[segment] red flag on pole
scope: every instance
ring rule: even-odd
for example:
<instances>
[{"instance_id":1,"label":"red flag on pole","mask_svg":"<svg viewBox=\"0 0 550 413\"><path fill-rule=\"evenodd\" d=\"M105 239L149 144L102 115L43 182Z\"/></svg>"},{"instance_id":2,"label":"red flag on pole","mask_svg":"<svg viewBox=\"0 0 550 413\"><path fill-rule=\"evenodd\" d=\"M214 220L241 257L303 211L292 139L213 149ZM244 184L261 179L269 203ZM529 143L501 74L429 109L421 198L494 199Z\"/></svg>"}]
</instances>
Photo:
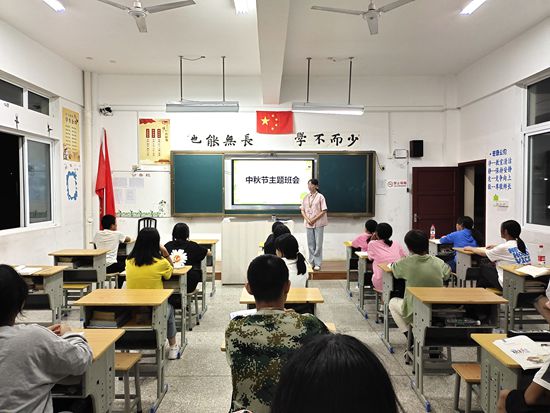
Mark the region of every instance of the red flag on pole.
<instances>
[{"instance_id":1,"label":"red flag on pole","mask_svg":"<svg viewBox=\"0 0 550 413\"><path fill-rule=\"evenodd\" d=\"M293 133L293 111L257 111L257 133L264 134L289 134Z\"/></svg>"},{"instance_id":2,"label":"red flag on pole","mask_svg":"<svg viewBox=\"0 0 550 413\"><path fill-rule=\"evenodd\" d=\"M107 141L106 131L103 129L103 136L101 142L99 155L98 168L95 191L99 198L100 214L100 222L104 215L115 215L116 213L113 187Z\"/></svg>"}]
</instances>

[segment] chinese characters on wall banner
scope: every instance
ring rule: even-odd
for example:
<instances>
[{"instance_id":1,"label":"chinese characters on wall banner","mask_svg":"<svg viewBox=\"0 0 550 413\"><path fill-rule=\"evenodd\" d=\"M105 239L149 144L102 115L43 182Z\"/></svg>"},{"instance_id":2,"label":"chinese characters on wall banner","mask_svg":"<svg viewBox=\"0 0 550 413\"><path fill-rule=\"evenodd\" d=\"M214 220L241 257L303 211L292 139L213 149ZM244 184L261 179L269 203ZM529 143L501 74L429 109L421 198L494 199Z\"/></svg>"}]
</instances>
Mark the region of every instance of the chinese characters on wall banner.
<instances>
[{"instance_id":1,"label":"chinese characters on wall banner","mask_svg":"<svg viewBox=\"0 0 550 413\"><path fill-rule=\"evenodd\" d=\"M139 118L139 160L141 164L170 164L170 119L159 119Z\"/></svg>"},{"instance_id":2,"label":"chinese characters on wall banner","mask_svg":"<svg viewBox=\"0 0 550 413\"><path fill-rule=\"evenodd\" d=\"M504 148L505 149L496 149L489 152L487 164L487 189L490 191L502 191L507 192L513 190L513 180L512 176L513 168L512 156L508 149Z\"/></svg>"},{"instance_id":3,"label":"chinese characters on wall banner","mask_svg":"<svg viewBox=\"0 0 550 413\"><path fill-rule=\"evenodd\" d=\"M80 132L79 113L63 107L62 112L62 129L63 151L63 158L65 161L80 162Z\"/></svg>"}]
</instances>

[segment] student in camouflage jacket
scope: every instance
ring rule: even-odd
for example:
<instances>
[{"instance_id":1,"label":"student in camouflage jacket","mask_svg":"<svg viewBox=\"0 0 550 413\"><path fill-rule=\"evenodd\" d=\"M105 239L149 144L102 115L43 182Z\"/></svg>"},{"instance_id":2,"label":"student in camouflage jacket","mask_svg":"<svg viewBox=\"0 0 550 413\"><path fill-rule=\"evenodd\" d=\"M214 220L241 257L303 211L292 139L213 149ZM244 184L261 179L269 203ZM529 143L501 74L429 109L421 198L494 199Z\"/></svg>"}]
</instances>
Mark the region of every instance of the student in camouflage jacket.
<instances>
[{"instance_id":1,"label":"student in camouflage jacket","mask_svg":"<svg viewBox=\"0 0 550 413\"><path fill-rule=\"evenodd\" d=\"M255 413L269 413L271 403L283 363L291 352L302 345L307 338L319 334L328 334L327 328L316 316L309 314L299 314L291 310L285 310L284 305L290 286L288 271L285 263L282 259L272 255L262 255L254 259L249 266L247 273L248 281L244 288L254 296L258 312L254 315L234 317L225 332L227 358L231 369L233 389L231 411L248 409Z\"/></svg>"}]
</instances>

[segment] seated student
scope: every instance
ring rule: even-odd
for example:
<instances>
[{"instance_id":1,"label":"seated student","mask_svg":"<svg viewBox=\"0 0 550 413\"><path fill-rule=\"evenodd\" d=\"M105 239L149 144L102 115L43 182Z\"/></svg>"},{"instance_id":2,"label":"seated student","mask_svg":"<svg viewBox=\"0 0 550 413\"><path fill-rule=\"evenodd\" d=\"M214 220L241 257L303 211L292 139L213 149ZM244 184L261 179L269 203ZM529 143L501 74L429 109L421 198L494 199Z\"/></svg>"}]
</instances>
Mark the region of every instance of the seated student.
<instances>
[{"instance_id":1,"label":"seated student","mask_svg":"<svg viewBox=\"0 0 550 413\"><path fill-rule=\"evenodd\" d=\"M83 375L92 362L92 352L84 337L71 333L70 327L58 324L47 328L33 324L15 324L16 317L21 312L28 294L28 286L21 276L9 265L0 265L0 412L53 412L51 389L58 382L68 376Z\"/></svg>"},{"instance_id":2,"label":"seated student","mask_svg":"<svg viewBox=\"0 0 550 413\"><path fill-rule=\"evenodd\" d=\"M382 263L390 264L406 256L406 255L401 245L396 241L390 241L393 232L392 227L386 223L381 223L376 226L376 229L368 245L367 251L368 253L369 259L373 261L373 273L372 282L374 289L381 292L383 289L383 270L377 266Z\"/></svg>"},{"instance_id":3,"label":"seated student","mask_svg":"<svg viewBox=\"0 0 550 413\"><path fill-rule=\"evenodd\" d=\"M377 221L370 219L365 222L365 232L357 236L352 242L352 248L361 248L361 251L367 251L367 246L370 241L372 236L376 230L377 226Z\"/></svg>"},{"instance_id":4,"label":"seated student","mask_svg":"<svg viewBox=\"0 0 550 413\"><path fill-rule=\"evenodd\" d=\"M272 226L272 234L269 235L264 244L264 254L269 254L276 255L275 244L275 239L280 236L284 234L291 234L290 230L284 223L277 221Z\"/></svg>"},{"instance_id":5,"label":"seated student","mask_svg":"<svg viewBox=\"0 0 550 413\"><path fill-rule=\"evenodd\" d=\"M437 257L428 254L429 246L428 236L424 232L417 230L411 230L405 236L404 240L407 247L412 254L392 264L391 267L394 277L398 279L405 279L406 283L406 287L443 287L443 281L450 276L450 267ZM406 334L408 329L408 325L412 323L413 314L412 297L408 290L405 290L404 299L396 297L392 298L389 303L389 309L396 324L401 332Z\"/></svg>"},{"instance_id":6,"label":"seated student","mask_svg":"<svg viewBox=\"0 0 550 413\"><path fill-rule=\"evenodd\" d=\"M184 223L177 223L174 227L172 233L172 240L164 245L170 255L175 250L182 250L186 259L183 265L190 265L193 267L187 274L187 292L189 293L194 291L197 287L198 283L202 281L202 272L201 263L209 251L195 242L189 240L189 235L190 233L188 225Z\"/></svg>"},{"instance_id":7,"label":"seated student","mask_svg":"<svg viewBox=\"0 0 550 413\"><path fill-rule=\"evenodd\" d=\"M393 413L398 412L395 392L388 374L380 361L368 347L356 338L348 335L332 334L313 337L300 348L294 351L282 368L280 381L277 386L270 413L358 413L362 412Z\"/></svg>"},{"instance_id":8,"label":"seated student","mask_svg":"<svg viewBox=\"0 0 550 413\"><path fill-rule=\"evenodd\" d=\"M531 261L529 253L524 242L520 237L521 231L521 226L517 221L509 220L502 223L500 228L501 236L505 242L496 246L487 246L486 249L469 247L465 247L465 250L473 252L478 255L487 257L497 267L485 265L481 266L480 276L476 284L477 287L502 289L503 281L503 271L500 265L505 264L530 264Z\"/></svg>"},{"instance_id":9,"label":"seated student","mask_svg":"<svg viewBox=\"0 0 550 413\"><path fill-rule=\"evenodd\" d=\"M476 247L483 245L483 240L481 235L478 231L474 229L474 223L471 217L465 216L457 218L456 227L456 231L445 236L440 239L441 244L452 244L453 248ZM456 272L456 253L455 253L452 260L447 263L451 266L451 271Z\"/></svg>"},{"instance_id":10,"label":"seated student","mask_svg":"<svg viewBox=\"0 0 550 413\"><path fill-rule=\"evenodd\" d=\"M289 278L292 288L303 288L307 286L308 276L307 269L304 256L299 251L298 243L295 237L290 234L283 234L275 239L275 243L276 255L282 258L287 266L289 273Z\"/></svg>"},{"instance_id":11,"label":"seated student","mask_svg":"<svg viewBox=\"0 0 550 413\"><path fill-rule=\"evenodd\" d=\"M126 262L126 285L128 289L163 289L162 279L170 280L173 270L173 265L167 250L160 243L160 236L158 232L155 228L147 227L140 230L136 240L135 245ZM180 349L176 342L176 326L173 306L168 303L168 329L167 334L169 345L168 359L173 360L178 358Z\"/></svg>"},{"instance_id":12,"label":"seated student","mask_svg":"<svg viewBox=\"0 0 550 413\"><path fill-rule=\"evenodd\" d=\"M104 215L101 220L102 229L95 234L93 241L97 249L105 249L109 250L106 256L107 273L119 273L125 271L125 264L124 260L118 261L118 249L120 243L126 243L130 242L130 238L117 230L117 224L116 217L112 215ZM123 282L123 278L119 278L118 288L121 288Z\"/></svg>"},{"instance_id":13,"label":"seated student","mask_svg":"<svg viewBox=\"0 0 550 413\"><path fill-rule=\"evenodd\" d=\"M531 384L524 390L511 390L505 389L500 392L499 400L497 404L498 413L548 413L550 410L550 361L547 361L535 375Z\"/></svg>"},{"instance_id":14,"label":"seated student","mask_svg":"<svg viewBox=\"0 0 550 413\"><path fill-rule=\"evenodd\" d=\"M233 390L231 410L248 409L255 413L269 413L271 403L283 361L295 349L299 347L308 338L315 335L329 333L326 327L316 316L309 314L299 314L293 311L285 311L284 305L290 286L287 266L281 258L267 254L256 257L248 266L246 289L250 294L254 295L257 311L254 315L235 317L229 324L225 333L227 359L231 369Z\"/></svg>"}]
</instances>

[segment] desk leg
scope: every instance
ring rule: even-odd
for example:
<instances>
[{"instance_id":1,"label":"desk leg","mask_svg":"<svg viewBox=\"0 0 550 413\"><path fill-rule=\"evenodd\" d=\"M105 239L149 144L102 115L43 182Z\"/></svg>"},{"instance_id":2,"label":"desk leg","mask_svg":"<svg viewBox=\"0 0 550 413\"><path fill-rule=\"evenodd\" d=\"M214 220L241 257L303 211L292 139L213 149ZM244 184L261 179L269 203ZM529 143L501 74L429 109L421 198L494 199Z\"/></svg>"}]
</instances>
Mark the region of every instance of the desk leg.
<instances>
[{"instance_id":1,"label":"desk leg","mask_svg":"<svg viewBox=\"0 0 550 413\"><path fill-rule=\"evenodd\" d=\"M389 333L389 305L386 299L383 304L383 335L382 340L385 346L386 346L390 353L394 354L394 349L390 342Z\"/></svg>"},{"instance_id":2,"label":"desk leg","mask_svg":"<svg viewBox=\"0 0 550 413\"><path fill-rule=\"evenodd\" d=\"M151 408L150 412L155 413L159 407L167 391L168 387L164 382L164 364L165 360L164 349L164 344L161 348L156 350L157 374L157 398Z\"/></svg>"},{"instance_id":3,"label":"desk leg","mask_svg":"<svg viewBox=\"0 0 550 413\"><path fill-rule=\"evenodd\" d=\"M181 299L181 311L182 315L181 326L181 351L182 353L187 344L186 334L187 328L187 276L179 276L179 284ZM203 286L204 289L204 283Z\"/></svg>"},{"instance_id":4,"label":"desk leg","mask_svg":"<svg viewBox=\"0 0 550 413\"><path fill-rule=\"evenodd\" d=\"M359 296L358 301L358 308L362 315L366 318L368 318L368 315L365 309L364 298L364 275L366 271L366 259L359 259L358 268L358 287L359 291L358 292Z\"/></svg>"},{"instance_id":5,"label":"desk leg","mask_svg":"<svg viewBox=\"0 0 550 413\"><path fill-rule=\"evenodd\" d=\"M210 295L211 297L215 294L216 290L216 271L215 267L216 263L216 244L212 244L211 246L212 258L212 278L211 282L212 282Z\"/></svg>"},{"instance_id":6,"label":"desk leg","mask_svg":"<svg viewBox=\"0 0 550 413\"><path fill-rule=\"evenodd\" d=\"M346 247L346 290L347 294L351 297L352 293L350 289L350 274L351 270L350 269L351 251L351 247Z\"/></svg>"},{"instance_id":7,"label":"desk leg","mask_svg":"<svg viewBox=\"0 0 550 413\"><path fill-rule=\"evenodd\" d=\"M205 313L207 309L206 298L208 296L207 291L207 270L206 265L203 271L202 270L202 274L201 289L202 287L201 296L201 312L199 316L199 318L203 318L202 317Z\"/></svg>"}]
</instances>

